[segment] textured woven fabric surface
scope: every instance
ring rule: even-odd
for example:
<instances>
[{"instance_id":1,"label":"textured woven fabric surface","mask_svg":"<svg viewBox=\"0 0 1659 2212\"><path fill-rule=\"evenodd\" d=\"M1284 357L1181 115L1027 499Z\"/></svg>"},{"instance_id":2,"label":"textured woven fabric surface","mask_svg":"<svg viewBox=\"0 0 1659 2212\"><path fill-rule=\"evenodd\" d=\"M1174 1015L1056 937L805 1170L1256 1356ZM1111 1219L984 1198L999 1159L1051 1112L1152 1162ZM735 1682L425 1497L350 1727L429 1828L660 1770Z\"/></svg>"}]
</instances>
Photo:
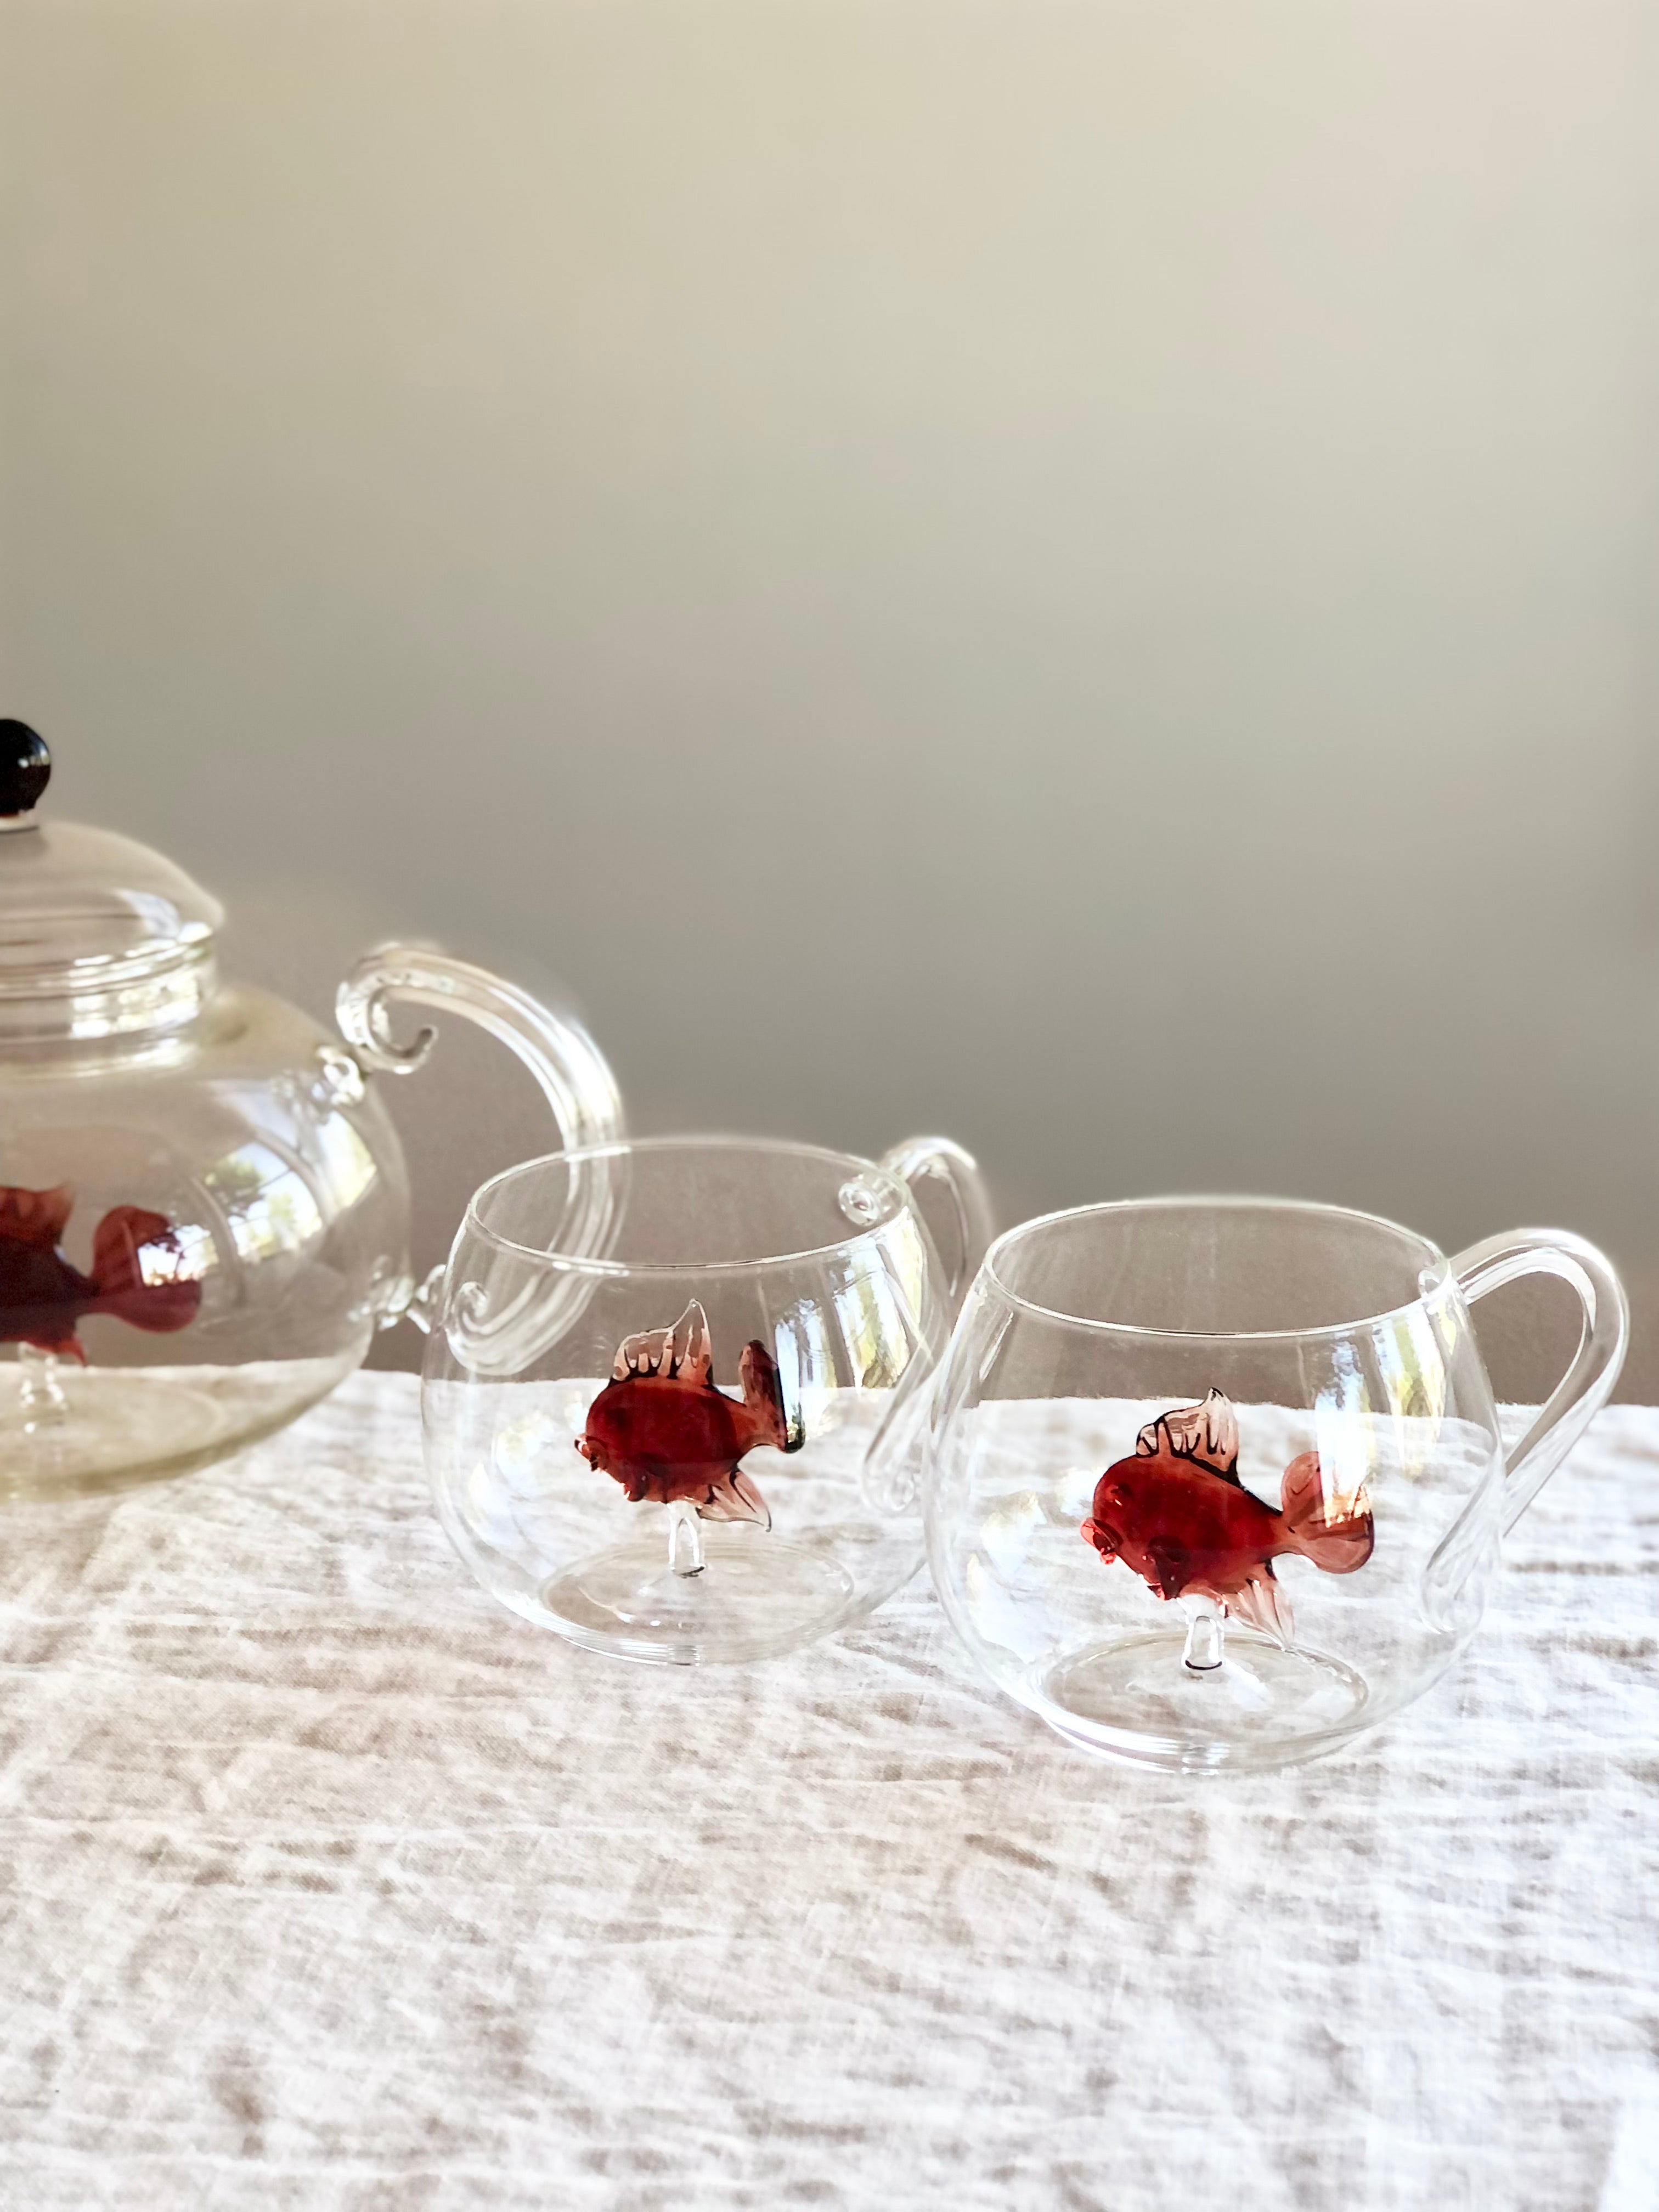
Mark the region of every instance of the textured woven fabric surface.
<instances>
[{"instance_id":1,"label":"textured woven fabric surface","mask_svg":"<svg viewBox=\"0 0 1659 2212\"><path fill-rule=\"evenodd\" d=\"M363 1376L286 1434L221 1468L109 1503L9 1513L0 1563L0 1872L6 2032L0 2044L0 2203L20 2207L1038 2207L1109 2212L1177 2205L1642 2212L1659 2203L1659 1412L1608 1412L1510 1540L1508 1571L1474 1652L1412 1713L1331 1762L1274 1777L1188 1783L1092 1764L979 1682L921 1581L854 1634L764 1668L669 1674L591 1659L496 1611L454 1563L427 1508L411 1380Z\"/></svg>"}]
</instances>

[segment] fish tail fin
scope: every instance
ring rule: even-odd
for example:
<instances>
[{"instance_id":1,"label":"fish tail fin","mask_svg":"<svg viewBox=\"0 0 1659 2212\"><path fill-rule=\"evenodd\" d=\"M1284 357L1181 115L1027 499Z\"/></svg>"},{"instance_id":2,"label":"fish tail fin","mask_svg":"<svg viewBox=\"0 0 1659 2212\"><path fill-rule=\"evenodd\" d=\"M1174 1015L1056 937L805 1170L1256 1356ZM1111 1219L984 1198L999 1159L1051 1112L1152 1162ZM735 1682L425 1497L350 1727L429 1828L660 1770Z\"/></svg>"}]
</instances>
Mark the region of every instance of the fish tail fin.
<instances>
[{"instance_id":1,"label":"fish tail fin","mask_svg":"<svg viewBox=\"0 0 1659 2212\"><path fill-rule=\"evenodd\" d=\"M744 1404L758 1425L757 1443L767 1443L785 1453L799 1449L805 1437L799 1419L792 1422L786 1406L778 1367L761 1340L749 1341L739 1359L739 1376Z\"/></svg>"},{"instance_id":2,"label":"fish tail fin","mask_svg":"<svg viewBox=\"0 0 1659 2212\"><path fill-rule=\"evenodd\" d=\"M736 1470L712 1486L705 1499L696 1507L699 1518L714 1521L750 1521L769 1531L772 1525L769 1510L757 1487L744 1474Z\"/></svg>"},{"instance_id":3,"label":"fish tail fin","mask_svg":"<svg viewBox=\"0 0 1659 2212\"><path fill-rule=\"evenodd\" d=\"M91 1281L100 1309L141 1329L164 1333L183 1328L194 1318L202 1297L198 1281L171 1273L181 1256L177 1236L164 1215L135 1206L120 1206L104 1215L94 1233ZM143 1255L167 1255L145 1275Z\"/></svg>"},{"instance_id":4,"label":"fish tail fin","mask_svg":"<svg viewBox=\"0 0 1659 2212\"><path fill-rule=\"evenodd\" d=\"M1323 1571L1339 1575L1354 1572L1369 1560L1374 1546L1374 1527L1368 1494L1363 1484L1353 1493L1328 1495L1318 1453L1311 1450L1298 1456L1287 1468L1283 1480L1281 1516L1291 1546Z\"/></svg>"}]
</instances>

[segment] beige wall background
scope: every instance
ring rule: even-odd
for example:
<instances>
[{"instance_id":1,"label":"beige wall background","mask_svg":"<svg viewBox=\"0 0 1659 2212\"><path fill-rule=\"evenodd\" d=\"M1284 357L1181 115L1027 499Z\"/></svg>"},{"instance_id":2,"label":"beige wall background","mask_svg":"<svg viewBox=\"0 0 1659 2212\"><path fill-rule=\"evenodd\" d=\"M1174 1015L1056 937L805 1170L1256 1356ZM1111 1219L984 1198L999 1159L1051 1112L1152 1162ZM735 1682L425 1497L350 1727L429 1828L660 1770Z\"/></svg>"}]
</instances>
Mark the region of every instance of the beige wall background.
<instances>
[{"instance_id":1,"label":"beige wall background","mask_svg":"<svg viewBox=\"0 0 1659 2212\"><path fill-rule=\"evenodd\" d=\"M782 1128L864 1151L938 1125L982 1154L1008 1214L1159 1187L1254 1186L1381 1208L1454 1245L1524 1218L1577 1225L1659 1284L1656 590L1659 570L1659 44L1654 6L1603 0L0 0L3 709L38 722L58 753L58 804L166 845L233 902L240 967L325 1009L336 971L364 940L410 930L572 988L615 1060L638 1125ZM420 1247L435 1257L477 1176L544 1141L533 1097L484 1047L448 1037L437 1066L398 1098L421 1182Z\"/></svg>"}]
</instances>

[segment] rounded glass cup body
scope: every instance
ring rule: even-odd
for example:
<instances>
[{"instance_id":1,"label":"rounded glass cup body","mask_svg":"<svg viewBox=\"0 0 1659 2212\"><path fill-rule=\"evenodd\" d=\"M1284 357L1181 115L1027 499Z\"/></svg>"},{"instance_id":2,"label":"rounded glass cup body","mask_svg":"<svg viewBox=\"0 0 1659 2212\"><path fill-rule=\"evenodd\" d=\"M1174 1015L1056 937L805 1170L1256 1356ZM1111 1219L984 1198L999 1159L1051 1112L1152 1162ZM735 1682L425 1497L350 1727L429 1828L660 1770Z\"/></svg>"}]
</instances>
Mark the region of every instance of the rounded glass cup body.
<instances>
[{"instance_id":1,"label":"rounded glass cup body","mask_svg":"<svg viewBox=\"0 0 1659 2212\"><path fill-rule=\"evenodd\" d=\"M773 1656L848 1626L901 1587L924 1556L916 1485L884 1479L869 1447L930 1372L949 1328L949 1285L928 1226L902 1174L854 1157L783 1143L689 1137L587 1148L515 1167L477 1194L454 1245L430 1335L422 1395L427 1463L442 1526L480 1583L514 1613L587 1649L637 1661L685 1664ZM724 1425L696 1467L673 1422ZM629 1460L613 1443L630 1407L643 1423ZM734 1492L708 1452L723 1452L739 1480Z\"/></svg>"},{"instance_id":2,"label":"rounded glass cup body","mask_svg":"<svg viewBox=\"0 0 1659 2212\"><path fill-rule=\"evenodd\" d=\"M1593 1247L1534 1231L1479 1249L1462 1270L1423 1237L1362 1213L1277 1201L1171 1199L1086 1208L1024 1224L994 1245L966 1302L933 1395L924 1486L929 1564L952 1624L989 1678L1075 1745L1121 1760L1188 1771L1276 1765L1324 1753L1410 1704L1444 1672L1473 1637L1499 1563L1499 1536L1605 1398L1622 1357L1626 1316L1616 1279ZM1509 1468L1468 1305L1498 1280L1539 1269L1566 1276L1586 1299L1586 1334L1576 1366Z\"/></svg>"}]
</instances>

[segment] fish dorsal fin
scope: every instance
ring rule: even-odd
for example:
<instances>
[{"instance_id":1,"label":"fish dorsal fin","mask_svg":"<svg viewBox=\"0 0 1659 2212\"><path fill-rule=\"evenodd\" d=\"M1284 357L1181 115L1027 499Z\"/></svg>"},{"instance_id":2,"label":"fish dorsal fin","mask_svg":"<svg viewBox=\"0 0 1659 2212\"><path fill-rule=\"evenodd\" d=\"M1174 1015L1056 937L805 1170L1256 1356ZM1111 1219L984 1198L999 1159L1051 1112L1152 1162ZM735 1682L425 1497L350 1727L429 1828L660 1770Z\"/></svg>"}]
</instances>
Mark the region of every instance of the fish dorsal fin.
<instances>
[{"instance_id":1,"label":"fish dorsal fin","mask_svg":"<svg viewBox=\"0 0 1659 2212\"><path fill-rule=\"evenodd\" d=\"M634 1376L675 1379L706 1383L712 1382L712 1350L706 1314L700 1303L694 1298L672 1328L637 1333L621 1340L611 1375L618 1382Z\"/></svg>"},{"instance_id":2,"label":"fish dorsal fin","mask_svg":"<svg viewBox=\"0 0 1659 2212\"><path fill-rule=\"evenodd\" d=\"M1137 1454L1146 1457L1163 1452L1173 1456L1190 1459L1236 1482L1239 1441L1236 1413L1229 1398L1213 1387L1201 1402L1167 1412L1141 1428L1137 1439Z\"/></svg>"},{"instance_id":3,"label":"fish dorsal fin","mask_svg":"<svg viewBox=\"0 0 1659 2212\"><path fill-rule=\"evenodd\" d=\"M712 1382L712 1346L706 1313L700 1302L693 1298L673 1328L672 1350L672 1371L682 1379L706 1383Z\"/></svg>"},{"instance_id":4,"label":"fish dorsal fin","mask_svg":"<svg viewBox=\"0 0 1659 2212\"><path fill-rule=\"evenodd\" d=\"M0 1187L0 1237L47 1251L55 1250L64 1233L74 1204L73 1186L65 1183L41 1192L16 1187Z\"/></svg>"},{"instance_id":5,"label":"fish dorsal fin","mask_svg":"<svg viewBox=\"0 0 1659 2212\"><path fill-rule=\"evenodd\" d=\"M659 1329L633 1334L622 1339L613 1364L612 1380L622 1381L637 1376L652 1377L661 1372L668 1356L672 1335L672 1330Z\"/></svg>"}]
</instances>

